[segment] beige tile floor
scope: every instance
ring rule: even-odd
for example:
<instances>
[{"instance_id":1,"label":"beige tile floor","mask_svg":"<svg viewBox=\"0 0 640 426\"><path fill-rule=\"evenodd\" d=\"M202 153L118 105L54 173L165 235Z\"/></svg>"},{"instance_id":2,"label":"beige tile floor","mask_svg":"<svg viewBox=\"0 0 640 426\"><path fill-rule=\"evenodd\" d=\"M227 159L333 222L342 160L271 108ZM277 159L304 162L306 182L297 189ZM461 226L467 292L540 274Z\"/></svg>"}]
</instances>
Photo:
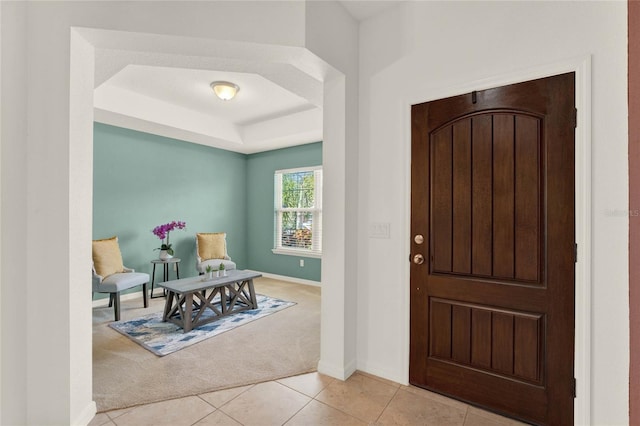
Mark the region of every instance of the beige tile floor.
<instances>
[{"instance_id":1,"label":"beige tile floor","mask_svg":"<svg viewBox=\"0 0 640 426\"><path fill-rule=\"evenodd\" d=\"M89 426L108 425L124 425L220 426L257 425L261 426L284 425L290 426L389 425L453 425L468 426L521 425L522 423L493 414L454 400L414 387L401 385L362 373L357 372L344 382L316 373L311 373L263 383L148 404L131 408L98 413Z\"/></svg>"}]
</instances>

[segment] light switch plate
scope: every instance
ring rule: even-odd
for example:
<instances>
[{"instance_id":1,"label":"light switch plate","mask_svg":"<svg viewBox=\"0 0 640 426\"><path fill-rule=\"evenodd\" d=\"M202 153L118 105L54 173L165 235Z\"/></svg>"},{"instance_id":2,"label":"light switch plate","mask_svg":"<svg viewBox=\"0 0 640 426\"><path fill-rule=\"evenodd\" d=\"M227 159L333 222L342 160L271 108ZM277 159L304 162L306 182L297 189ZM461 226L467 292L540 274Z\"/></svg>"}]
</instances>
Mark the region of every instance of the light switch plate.
<instances>
[{"instance_id":1,"label":"light switch plate","mask_svg":"<svg viewBox=\"0 0 640 426\"><path fill-rule=\"evenodd\" d=\"M373 238L390 239L390 223L371 223L370 226L369 237Z\"/></svg>"}]
</instances>

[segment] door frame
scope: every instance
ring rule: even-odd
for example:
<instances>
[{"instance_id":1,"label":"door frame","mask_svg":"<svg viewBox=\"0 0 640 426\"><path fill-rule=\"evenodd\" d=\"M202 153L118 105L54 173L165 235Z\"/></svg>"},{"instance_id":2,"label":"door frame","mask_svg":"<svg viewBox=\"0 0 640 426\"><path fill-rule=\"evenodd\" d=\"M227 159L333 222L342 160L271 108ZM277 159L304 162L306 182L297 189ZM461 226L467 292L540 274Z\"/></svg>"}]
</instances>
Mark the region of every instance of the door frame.
<instances>
[{"instance_id":1,"label":"door frame","mask_svg":"<svg viewBox=\"0 0 640 426\"><path fill-rule=\"evenodd\" d=\"M591 176L591 56L587 55L551 64L516 71L466 83L444 87L435 87L413 88L412 94L402 97L404 132L403 143L404 181L403 185L404 205L403 222L401 232L406 243L406 259L410 254L411 227L411 106L417 104L501 86L508 85L575 71L575 103L577 110L577 125L575 135L575 230L578 253L575 272L575 352L574 365L577 382L577 396L574 402L574 424L590 424L591 380L591 292L592 288L591 275ZM404 382L408 384L409 372L410 332L410 263L407 262L401 272L401 282L405 283L402 303L405 323L402 350Z\"/></svg>"}]
</instances>

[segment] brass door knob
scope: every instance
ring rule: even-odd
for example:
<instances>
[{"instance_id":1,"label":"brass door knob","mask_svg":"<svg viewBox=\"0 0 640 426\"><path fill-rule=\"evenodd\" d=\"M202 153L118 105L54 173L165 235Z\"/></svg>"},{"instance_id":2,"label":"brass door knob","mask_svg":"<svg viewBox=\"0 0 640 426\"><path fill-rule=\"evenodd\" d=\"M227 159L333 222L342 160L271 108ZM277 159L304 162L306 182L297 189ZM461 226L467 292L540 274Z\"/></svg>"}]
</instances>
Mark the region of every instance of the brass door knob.
<instances>
[{"instance_id":1,"label":"brass door knob","mask_svg":"<svg viewBox=\"0 0 640 426\"><path fill-rule=\"evenodd\" d=\"M422 244L424 242L424 238L423 235L419 234L417 234L416 236L415 234L414 240L416 244Z\"/></svg>"},{"instance_id":2,"label":"brass door knob","mask_svg":"<svg viewBox=\"0 0 640 426\"><path fill-rule=\"evenodd\" d=\"M419 265L424 263L424 258L422 254L417 254L413 257L413 261L414 263Z\"/></svg>"}]
</instances>

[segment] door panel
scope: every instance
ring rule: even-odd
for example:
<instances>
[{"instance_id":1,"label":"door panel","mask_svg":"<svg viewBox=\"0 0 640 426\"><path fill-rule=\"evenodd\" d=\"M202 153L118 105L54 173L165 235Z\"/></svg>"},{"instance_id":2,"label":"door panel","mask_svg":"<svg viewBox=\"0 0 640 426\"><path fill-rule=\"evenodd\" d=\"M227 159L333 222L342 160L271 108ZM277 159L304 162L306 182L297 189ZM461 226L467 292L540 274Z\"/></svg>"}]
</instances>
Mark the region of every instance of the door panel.
<instances>
[{"instance_id":1,"label":"door panel","mask_svg":"<svg viewBox=\"0 0 640 426\"><path fill-rule=\"evenodd\" d=\"M432 162L431 169L433 185L432 230L433 271L461 274L538 282L540 234L539 209L540 173L539 119L519 114L496 114L486 113L459 120L436 131L432 137Z\"/></svg>"},{"instance_id":2,"label":"door panel","mask_svg":"<svg viewBox=\"0 0 640 426\"><path fill-rule=\"evenodd\" d=\"M453 229L453 246L452 273L471 274L471 268L471 178L471 119L459 120L452 125L453 136L452 141L452 166L457 170L453 175L453 195L452 205L456 207L452 211Z\"/></svg>"},{"instance_id":3,"label":"door panel","mask_svg":"<svg viewBox=\"0 0 640 426\"><path fill-rule=\"evenodd\" d=\"M515 186L514 190L515 198L515 218L514 235L515 278L520 280L538 282L539 273L538 268L538 249L540 241L539 216L540 207L538 194L540 190L539 161L540 120L524 116L516 117L515 152L514 168L515 172Z\"/></svg>"},{"instance_id":4,"label":"door panel","mask_svg":"<svg viewBox=\"0 0 640 426\"><path fill-rule=\"evenodd\" d=\"M432 352L430 357L467 365L478 369L493 370L492 373L515 379L541 383L540 364L540 357L543 352L543 316L520 312L500 310L482 305L464 305L459 302L432 298L430 323L434 326L430 336Z\"/></svg>"},{"instance_id":5,"label":"door panel","mask_svg":"<svg viewBox=\"0 0 640 426\"><path fill-rule=\"evenodd\" d=\"M491 198L492 184L492 117L488 115L474 117L472 132L473 141L472 174L472 214L472 274L476 276L490 276L492 272L492 207Z\"/></svg>"},{"instance_id":6,"label":"door panel","mask_svg":"<svg viewBox=\"0 0 640 426\"><path fill-rule=\"evenodd\" d=\"M411 328L410 383L440 392L538 424L569 424L573 422L574 260L574 77L572 73L416 105L412 109L412 233L425 235L425 244L412 243L412 255L423 254L427 262L411 266Z\"/></svg>"},{"instance_id":7,"label":"door panel","mask_svg":"<svg viewBox=\"0 0 640 426\"><path fill-rule=\"evenodd\" d=\"M450 126L442 131L436 133L433 138L432 148L433 152L433 162L439 165L438 173L434 173L433 178L434 183L432 207L433 215L433 228L432 240L440 242L433 249L434 256L433 267L434 271L448 272L452 272L452 212L450 207L452 202L452 181L451 177L452 169L452 147L451 143L452 135L452 129Z\"/></svg>"},{"instance_id":8,"label":"door panel","mask_svg":"<svg viewBox=\"0 0 640 426\"><path fill-rule=\"evenodd\" d=\"M493 223L501 225L493 227L493 269L492 276L497 277L512 278L514 270L514 182L513 178L514 174L513 117L509 115L497 114L492 116L493 130Z\"/></svg>"}]
</instances>

